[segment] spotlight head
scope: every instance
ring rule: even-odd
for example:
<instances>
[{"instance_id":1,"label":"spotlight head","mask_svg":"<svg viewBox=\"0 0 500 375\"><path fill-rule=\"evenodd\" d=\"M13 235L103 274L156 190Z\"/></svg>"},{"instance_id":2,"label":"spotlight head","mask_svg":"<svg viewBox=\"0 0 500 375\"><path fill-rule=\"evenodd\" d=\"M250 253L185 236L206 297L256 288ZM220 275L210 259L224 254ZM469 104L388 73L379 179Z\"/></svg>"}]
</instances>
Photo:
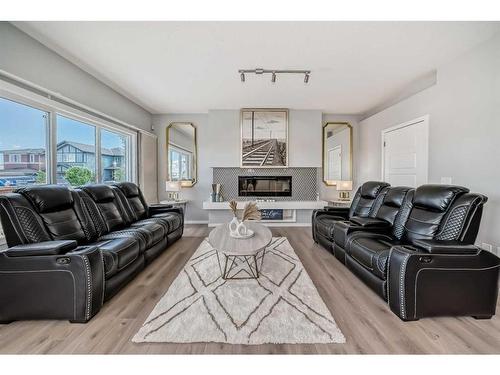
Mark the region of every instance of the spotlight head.
<instances>
[{"instance_id":1,"label":"spotlight head","mask_svg":"<svg viewBox=\"0 0 500 375\"><path fill-rule=\"evenodd\" d=\"M308 83L309 79L309 73L305 73L304 82L304 83Z\"/></svg>"},{"instance_id":2,"label":"spotlight head","mask_svg":"<svg viewBox=\"0 0 500 375\"><path fill-rule=\"evenodd\" d=\"M274 72L272 72L271 81L273 83L277 82L276 81L276 73Z\"/></svg>"},{"instance_id":3,"label":"spotlight head","mask_svg":"<svg viewBox=\"0 0 500 375\"><path fill-rule=\"evenodd\" d=\"M245 75L242 71L242 73L240 73L240 76L241 82L245 82Z\"/></svg>"}]
</instances>

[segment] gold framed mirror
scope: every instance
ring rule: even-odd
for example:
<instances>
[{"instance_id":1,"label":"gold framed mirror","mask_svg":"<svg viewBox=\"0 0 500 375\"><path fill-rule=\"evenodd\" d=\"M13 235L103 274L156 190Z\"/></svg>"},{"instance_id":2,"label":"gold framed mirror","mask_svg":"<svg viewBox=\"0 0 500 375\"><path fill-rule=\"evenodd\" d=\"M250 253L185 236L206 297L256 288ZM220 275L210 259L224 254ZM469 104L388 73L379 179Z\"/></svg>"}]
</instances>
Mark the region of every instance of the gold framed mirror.
<instances>
[{"instance_id":1,"label":"gold framed mirror","mask_svg":"<svg viewBox=\"0 0 500 375\"><path fill-rule=\"evenodd\" d=\"M352 180L352 151L353 147L352 142L352 126L346 122L328 122L323 126L322 137L322 158L323 180L324 184L328 186L333 186L337 185L337 181L348 181Z\"/></svg>"},{"instance_id":2,"label":"gold framed mirror","mask_svg":"<svg viewBox=\"0 0 500 375\"><path fill-rule=\"evenodd\" d=\"M179 181L182 187L191 187L195 185L197 181L197 130L194 124L189 122L174 122L169 124L166 130L167 181Z\"/></svg>"}]
</instances>

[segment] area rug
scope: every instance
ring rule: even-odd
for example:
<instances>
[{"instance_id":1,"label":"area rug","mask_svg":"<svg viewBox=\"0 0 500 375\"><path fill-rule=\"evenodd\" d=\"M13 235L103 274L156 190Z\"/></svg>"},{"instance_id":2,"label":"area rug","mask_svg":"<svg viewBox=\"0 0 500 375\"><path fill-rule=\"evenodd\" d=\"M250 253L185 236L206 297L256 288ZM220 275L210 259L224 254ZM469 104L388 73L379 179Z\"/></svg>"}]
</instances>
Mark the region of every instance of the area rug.
<instances>
[{"instance_id":1,"label":"area rug","mask_svg":"<svg viewBox=\"0 0 500 375\"><path fill-rule=\"evenodd\" d=\"M235 344L296 343L344 343L345 339L286 237L274 238L266 250L260 278L250 280L226 280L222 279L216 252L206 239L202 243L156 306L132 341L137 343L144 342L184 343L207 342L214 342Z\"/></svg>"}]
</instances>

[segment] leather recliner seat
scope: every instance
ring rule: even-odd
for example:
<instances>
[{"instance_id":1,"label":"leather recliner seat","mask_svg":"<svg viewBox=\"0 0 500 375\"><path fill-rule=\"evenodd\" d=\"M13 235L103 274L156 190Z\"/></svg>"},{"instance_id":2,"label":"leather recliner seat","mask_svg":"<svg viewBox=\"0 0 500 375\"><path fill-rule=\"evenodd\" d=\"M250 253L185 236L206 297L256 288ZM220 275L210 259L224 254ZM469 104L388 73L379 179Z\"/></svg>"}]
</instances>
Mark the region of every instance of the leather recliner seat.
<instances>
[{"instance_id":1,"label":"leather recliner seat","mask_svg":"<svg viewBox=\"0 0 500 375\"><path fill-rule=\"evenodd\" d=\"M487 198L479 194L472 194L464 187L444 185L423 185L414 190L408 190L404 198L400 193L397 198L390 190L386 196L386 203L382 205L374 219L368 221L361 219L336 223L334 227L334 252L345 254L345 265L388 302L392 311L404 320L414 320L428 316L455 315L470 315L480 318L488 318L495 314L498 292L499 258L473 245L478 232L483 206ZM400 201L400 208L396 209Z\"/></svg>"},{"instance_id":2,"label":"leather recliner seat","mask_svg":"<svg viewBox=\"0 0 500 375\"><path fill-rule=\"evenodd\" d=\"M0 322L25 319L68 319L72 321L85 322L98 312L103 302L113 296L159 254L182 235L183 219L182 209L157 204L155 209L168 218L164 222L148 221L148 214L153 211L144 201L143 206L142 222L137 220L134 211L127 205L123 205L126 199L118 188L105 185L89 185L79 189L70 189L64 186L47 185L23 188L0 197L0 216L9 248L0 253L0 283L12 286L0 289L0 299L7 302L0 305ZM141 196L140 189L133 184L129 184L134 186Z\"/></svg>"},{"instance_id":3,"label":"leather recliner seat","mask_svg":"<svg viewBox=\"0 0 500 375\"><path fill-rule=\"evenodd\" d=\"M377 199L384 191L390 185L384 182L368 181L358 188L356 192L349 208L335 207L326 207L320 210L314 210L312 214L312 235L315 242L320 244L331 252L335 235L333 230L335 222L339 221L348 220L354 217L368 217L374 212L374 208L377 204ZM381 198L378 199L379 203Z\"/></svg>"},{"instance_id":4,"label":"leather recliner seat","mask_svg":"<svg viewBox=\"0 0 500 375\"><path fill-rule=\"evenodd\" d=\"M139 227L153 223L161 225L166 232L169 242L173 242L182 236L184 227L183 216L170 207L165 210L165 205L148 205L145 200L141 191L135 184L128 182L120 182L113 186L118 189L117 194L126 210L128 211L132 221L131 227Z\"/></svg>"}]
</instances>

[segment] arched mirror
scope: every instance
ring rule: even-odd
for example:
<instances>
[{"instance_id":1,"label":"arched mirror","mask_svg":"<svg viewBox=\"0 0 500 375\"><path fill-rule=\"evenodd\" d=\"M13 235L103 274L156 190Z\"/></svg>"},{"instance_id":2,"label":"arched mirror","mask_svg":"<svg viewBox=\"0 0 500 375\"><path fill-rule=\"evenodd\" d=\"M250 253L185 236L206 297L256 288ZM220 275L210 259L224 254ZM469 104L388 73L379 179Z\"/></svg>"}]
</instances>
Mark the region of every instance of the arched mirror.
<instances>
[{"instance_id":1,"label":"arched mirror","mask_svg":"<svg viewBox=\"0 0 500 375\"><path fill-rule=\"evenodd\" d=\"M337 181L347 181L352 180L352 128L350 124L345 122L328 122L323 126L322 149L323 182L328 186L332 186L337 185Z\"/></svg>"},{"instance_id":2,"label":"arched mirror","mask_svg":"<svg viewBox=\"0 0 500 375\"><path fill-rule=\"evenodd\" d=\"M167 127L166 134L167 156L167 172L169 181L179 181L182 187L192 187L197 181L197 137L196 128L193 123L181 122L174 122Z\"/></svg>"}]
</instances>

